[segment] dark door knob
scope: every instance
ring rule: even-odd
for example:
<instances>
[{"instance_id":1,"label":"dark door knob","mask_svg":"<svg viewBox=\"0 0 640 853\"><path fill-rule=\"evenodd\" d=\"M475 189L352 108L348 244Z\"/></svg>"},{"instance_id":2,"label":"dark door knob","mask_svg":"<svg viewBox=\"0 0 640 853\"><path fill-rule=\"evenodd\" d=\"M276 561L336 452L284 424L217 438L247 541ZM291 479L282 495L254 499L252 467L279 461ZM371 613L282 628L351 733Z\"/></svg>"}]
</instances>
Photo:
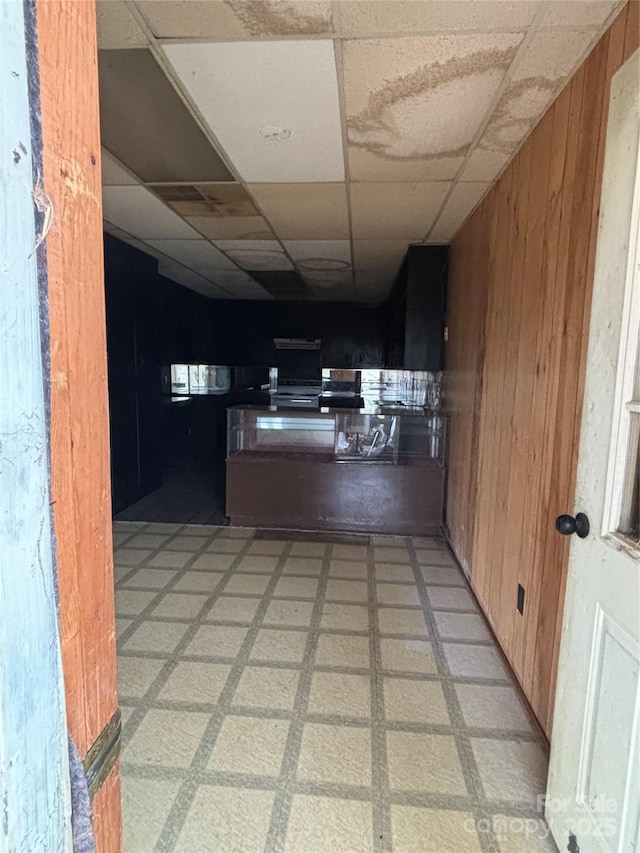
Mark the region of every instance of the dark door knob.
<instances>
[{"instance_id":1,"label":"dark door knob","mask_svg":"<svg viewBox=\"0 0 640 853\"><path fill-rule=\"evenodd\" d=\"M575 517L565 514L557 516L555 524L556 530L561 534L567 536L576 533L579 538L585 538L589 535L590 527L588 517L583 513L578 513Z\"/></svg>"}]
</instances>

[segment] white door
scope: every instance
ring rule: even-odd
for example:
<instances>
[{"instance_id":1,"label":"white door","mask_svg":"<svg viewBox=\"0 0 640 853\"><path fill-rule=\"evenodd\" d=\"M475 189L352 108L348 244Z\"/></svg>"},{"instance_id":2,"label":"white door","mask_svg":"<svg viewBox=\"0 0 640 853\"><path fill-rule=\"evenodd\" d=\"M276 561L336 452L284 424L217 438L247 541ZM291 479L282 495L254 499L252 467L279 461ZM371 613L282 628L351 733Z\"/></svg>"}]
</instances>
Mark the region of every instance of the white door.
<instances>
[{"instance_id":1,"label":"white door","mask_svg":"<svg viewBox=\"0 0 640 853\"><path fill-rule=\"evenodd\" d=\"M610 851L629 853L639 850L640 782L639 724L640 720L639 663L640 554L638 497L640 424L640 266L639 56L637 51L614 77L612 84L604 170L575 510L588 516L591 531L586 538L572 537L545 812L559 849L583 853Z\"/></svg>"}]
</instances>

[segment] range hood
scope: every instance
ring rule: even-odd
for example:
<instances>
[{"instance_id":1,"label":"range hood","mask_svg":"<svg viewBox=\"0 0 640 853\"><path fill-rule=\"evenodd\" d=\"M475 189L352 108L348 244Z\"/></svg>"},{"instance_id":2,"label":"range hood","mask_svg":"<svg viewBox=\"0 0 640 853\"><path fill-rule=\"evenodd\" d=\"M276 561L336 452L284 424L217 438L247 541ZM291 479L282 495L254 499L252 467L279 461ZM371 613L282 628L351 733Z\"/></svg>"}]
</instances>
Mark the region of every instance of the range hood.
<instances>
[{"instance_id":1,"label":"range hood","mask_svg":"<svg viewBox=\"0 0 640 853\"><path fill-rule=\"evenodd\" d=\"M307 338L273 338L276 350L320 350L321 340L316 338L315 339Z\"/></svg>"}]
</instances>

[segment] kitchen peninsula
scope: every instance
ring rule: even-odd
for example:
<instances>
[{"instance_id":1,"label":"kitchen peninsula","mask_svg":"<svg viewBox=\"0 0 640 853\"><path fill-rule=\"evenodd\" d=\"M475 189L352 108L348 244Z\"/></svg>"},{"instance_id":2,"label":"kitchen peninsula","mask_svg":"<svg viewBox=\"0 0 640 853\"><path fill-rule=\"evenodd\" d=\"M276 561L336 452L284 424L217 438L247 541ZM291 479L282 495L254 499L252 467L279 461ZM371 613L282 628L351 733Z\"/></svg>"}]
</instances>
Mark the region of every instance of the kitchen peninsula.
<instances>
[{"instance_id":1,"label":"kitchen peninsula","mask_svg":"<svg viewBox=\"0 0 640 853\"><path fill-rule=\"evenodd\" d=\"M234 406L227 411L227 514L232 525L273 528L342 531L430 536L441 531L445 474L444 462L446 419L441 413L423 409L385 405L374 410L325 408L314 411L287 410L272 406Z\"/></svg>"}]
</instances>

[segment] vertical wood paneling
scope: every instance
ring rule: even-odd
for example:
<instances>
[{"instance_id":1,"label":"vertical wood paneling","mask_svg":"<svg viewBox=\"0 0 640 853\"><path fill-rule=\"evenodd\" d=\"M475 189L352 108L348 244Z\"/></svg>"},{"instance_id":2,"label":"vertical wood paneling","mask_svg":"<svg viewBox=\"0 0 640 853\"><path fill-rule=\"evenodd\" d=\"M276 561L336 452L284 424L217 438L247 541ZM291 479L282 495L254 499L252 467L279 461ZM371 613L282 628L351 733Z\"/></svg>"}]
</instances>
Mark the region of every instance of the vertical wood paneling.
<instances>
[{"instance_id":1,"label":"vertical wood paneling","mask_svg":"<svg viewBox=\"0 0 640 853\"><path fill-rule=\"evenodd\" d=\"M568 543L553 530L556 515L573 509L573 502L606 123L611 76L638 46L638 2L628 4L533 132L489 195L456 237L451 248L448 318L449 334L445 391L451 411L447 524L454 549L544 730L550 734ZM518 582L527 590L523 617L515 609Z\"/></svg>"},{"instance_id":2,"label":"vertical wood paneling","mask_svg":"<svg viewBox=\"0 0 640 853\"><path fill-rule=\"evenodd\" d=\"M63 664L69 729L83 757L117 709L107 394L106 336L104 298L100 150L95 3L69 0L37 0L44 162L44 188L53 206L53 220L47 239L51 336L52 425L51 430L54 518L57 541ZM112 800L101 807L109 812L111 826L98 822L98 849L111 852L119 850L119 795L116 775L103 796Z\"/></svg>"}]
</instances>

